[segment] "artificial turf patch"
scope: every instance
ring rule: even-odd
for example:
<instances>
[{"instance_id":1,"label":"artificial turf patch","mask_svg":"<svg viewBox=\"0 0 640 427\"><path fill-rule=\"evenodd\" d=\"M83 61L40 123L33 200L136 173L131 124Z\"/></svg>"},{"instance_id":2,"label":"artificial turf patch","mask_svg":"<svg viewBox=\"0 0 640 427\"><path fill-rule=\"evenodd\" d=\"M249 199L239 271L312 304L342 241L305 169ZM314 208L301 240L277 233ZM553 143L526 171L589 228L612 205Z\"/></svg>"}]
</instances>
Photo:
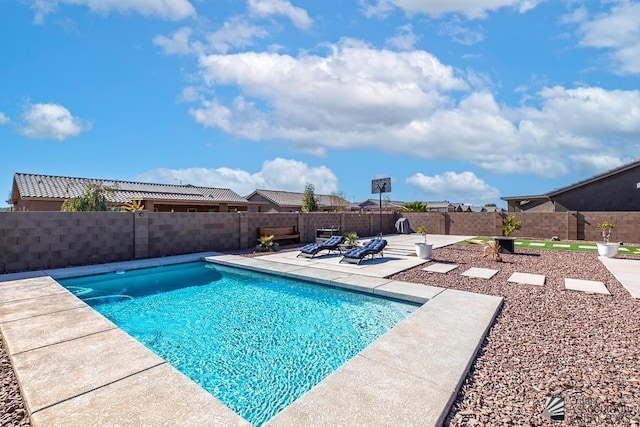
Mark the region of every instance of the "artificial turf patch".
<instances>
[{"instance_id":1,"label":"artificial turf patch","mask_svg":"<svg viewBox=\"0 0 640 427\"><path fill-rule=\"evenodd\" d=\"M597 249L596 242L580 241L582 242L568 241L548 241L538 240L516 239L515 242L515 247L524 249L541 250L572 251L576 252L597 253ZM640 247L629 245L620 245L618 253L622 255L627 254L631 255L640 254ZM467 244L481 244L487 241L493 240L493 238L487 237L476 237L467 241L459 242L458 244L466 245Z\"/></svg>"}]
</instances>

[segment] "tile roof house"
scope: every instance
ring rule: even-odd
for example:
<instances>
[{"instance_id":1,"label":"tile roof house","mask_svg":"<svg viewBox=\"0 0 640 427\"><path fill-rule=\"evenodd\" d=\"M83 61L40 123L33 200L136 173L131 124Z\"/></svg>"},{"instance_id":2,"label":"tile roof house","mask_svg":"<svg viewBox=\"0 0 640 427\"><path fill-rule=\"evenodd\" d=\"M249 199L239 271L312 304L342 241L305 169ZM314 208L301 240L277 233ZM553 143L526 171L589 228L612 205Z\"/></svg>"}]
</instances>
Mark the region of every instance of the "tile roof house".
<instances>
[{"instance_id":1,"label":"tile roof house","mask_svg":"<svg viewBox=\"0 0 640 427\"><path fill-rule=\"evenodd\" d=\"M502 197L501 199L507 201L509 212L529 211L534 212L590 211L640 211L640 193L638 186L640 182L640 159L567 186L539 195L533 195Z\"/></svg>"},{"instance_id":2,"label":"tile roof house","mask_svg":"<svg viewBox=\"0 0 640 427\"><path fill-rule=\"evenodd\" d=\"M361 210L368 211L372 210L377 212L380 208L380 199L368 199L364 201L357 204ZM395 201L382 199L382 210L387 211L399 211L406 202L399 201Z\"/></svg>"},{"instance_id":3,"label":"tile roof house","mask_svg":"<svg viewBox=\"0 0 640 427\"><path fill-rule=\"evenodd\" d=\"M189 185L158 184L112 180L16 173L14 177L11 198L7 202L13 205L13 210L34 211L60 211L64 201L83 194L88 183L98 184L115 189L109 196L111 202L115 208L133 200L141 200L147 211L170 212L214 212L257 211L257 207L241 196L229 189L220 188L200 187Z\"/></svg>"},{"instance_id":4,"label":"tile roof house","mask_svg":"<svg viewBox=\"0 0 640 427\"><path fill-rule=\"evenodd\" d=\"M245 198L252 203L258 203L262 206L258 208L260 212L298 212L302 210L302 205L303 193L257 189ZM333 195L323 195L315 194L316 199L318 200L319 210L328 212L339 211L345 211L360 210L359 206L351 203L341 197Z\"/></svg>"},{"instance_id":5,"label":"tile roof house","mask_svg":"<svg viewBox=\"0 0 640 427\"><path fill-rule=\"evenodd\" d=\"M443 212L441 213L451 212L455 211L459 204L455 204L445 200L446 201L427 201L426 203L428 211L434 212Z\"/></svg>"}]
</instances>

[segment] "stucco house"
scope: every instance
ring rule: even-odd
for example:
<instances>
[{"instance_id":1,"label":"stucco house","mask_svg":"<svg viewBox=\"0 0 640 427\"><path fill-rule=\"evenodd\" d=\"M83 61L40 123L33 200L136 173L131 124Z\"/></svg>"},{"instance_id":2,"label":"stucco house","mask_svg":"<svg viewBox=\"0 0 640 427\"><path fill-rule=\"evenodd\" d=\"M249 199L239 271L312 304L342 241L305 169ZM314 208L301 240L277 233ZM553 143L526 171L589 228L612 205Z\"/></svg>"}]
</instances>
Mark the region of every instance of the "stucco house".
<instances>
[{"instance_id":1,"label":"stucco house","mask_svg":"<svg viewBox=\"0 0 640 427\"><path fill-rule=\"evenodd\" d=\"M502 197L501 199L507 202L509 212L519 212L523 211L538 212L587 211L640 211L640 192L637 187L640 182L640 159L564 187L556 189L540 195L531 195Z\"/></svg>"},{"instance_id":2,"label":"stucco house","mask_svg":"<svg viewBox=\"0 0 640 427\"><path fill-rule=\"evenodd\" d=\"M133 200L141 200L145 210L161 212L218 212L257 211L259 207L231 190L222 188L199 187L191 185L178 185L146 183L114 180L42 175L37 174L15 173L11 195L9 202L15 211L60 211L64 200L82 195L88 183L97 184L114 189L109 194L110 201L115 208Z\"/></svg>"},{"instance_id":3,"label":"stucco house","mask_svg":"<svg viewBox=\"0 0 640 427\"><path fill-rule=\"evenodd\" d=\"M257 189L245 198L250 202L259 204L258 211L263 212L298 212L302 210L302 205L303 193ZM359 206L351 203L341 197L333 195L323 195L315 194L319 206L319 210L327 212L360 210Z\"/></svg>"},{"instance_id":4,"label":"stucco house","mask_svg":"<svg viewBox=\"0 0 640 427\"><path fill-rule=\"evenodd\" d=\"M361 210L366 211L378 211L380 208L380 199L368 199L364 201L357 204ZM382 202L382 211L399 211L405 203L401 201L385 200L383 197Z\"/></svg>"}]
</instances>

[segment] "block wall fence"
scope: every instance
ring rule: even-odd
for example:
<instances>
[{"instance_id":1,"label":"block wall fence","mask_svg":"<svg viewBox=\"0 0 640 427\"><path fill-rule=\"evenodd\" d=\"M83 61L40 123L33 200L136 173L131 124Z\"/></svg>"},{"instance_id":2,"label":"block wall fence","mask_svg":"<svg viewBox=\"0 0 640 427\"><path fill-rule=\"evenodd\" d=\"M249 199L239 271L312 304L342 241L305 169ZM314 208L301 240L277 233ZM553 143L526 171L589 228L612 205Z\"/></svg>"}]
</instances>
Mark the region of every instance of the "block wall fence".
<instances>
[{"instance_id":1,"label":"block wall fence","mask_svg":"<svg viewBox=\"0 0 640 427\"><path fill-rule=\"evenodd\" d=\"M227 213L168 213L143 211L131 213L127 212L0 212L0 274L16 272L113 262L207 251L228 251L252 248L257 244L258 227L294 226L301 232L301 243L314 242L316 228L339 227L341 233L352 231L363 237L373 236L379 233L392 234L396 232L395 223L400 217L406 217L413 231L423 224L433 234L481 236L501 235L501 222L504 214L496 213L375 213L262 213L247 212ZM640 243L640 212L586 212L530 213L515 213L516 218L522 222L522 229L513 233L514 237L549 239L556 235L562 240L600 241L601 236L596 224L607 219L616 225L610 240L631 243Z\"/></svg>"}]
</instances>

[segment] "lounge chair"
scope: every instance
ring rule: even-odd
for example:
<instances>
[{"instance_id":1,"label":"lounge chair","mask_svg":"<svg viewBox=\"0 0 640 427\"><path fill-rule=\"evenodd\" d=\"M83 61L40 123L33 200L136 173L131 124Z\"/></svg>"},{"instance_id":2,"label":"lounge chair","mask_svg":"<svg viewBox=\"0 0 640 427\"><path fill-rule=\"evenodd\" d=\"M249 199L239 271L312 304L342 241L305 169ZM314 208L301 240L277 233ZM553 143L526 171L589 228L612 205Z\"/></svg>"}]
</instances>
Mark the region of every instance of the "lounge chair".
<instances>
[{"instance_id":1,"label":"lounge chair","mask_svg":"<svg viewBox=\"0 0 640 427\"><path fill-rule=\"evenodd\" d=\"M339 262L346 262L359 264L365 257L369 256L373 258L377 255L383 256L383 250L387 244L387 240L379 238L375 238L366 243L364 246L351 249L343 253L343 257Z\"/></svg>"},{"instance_id":2,"label":"lounge chair","mask_svg":"<svg viewBox=\"0 0 640 427\"><path fill-rule=\"evenodd\" d=\"M325 241L318 243L311 243L304 246L300 248L300 252L296 257L304 256L302 257L312 258L320 252L324 250L333 251L331 250L336 250L340 251L339 245L344 241L344 237L337 235L331 237Z\"/></svg>"}]
</instances>

